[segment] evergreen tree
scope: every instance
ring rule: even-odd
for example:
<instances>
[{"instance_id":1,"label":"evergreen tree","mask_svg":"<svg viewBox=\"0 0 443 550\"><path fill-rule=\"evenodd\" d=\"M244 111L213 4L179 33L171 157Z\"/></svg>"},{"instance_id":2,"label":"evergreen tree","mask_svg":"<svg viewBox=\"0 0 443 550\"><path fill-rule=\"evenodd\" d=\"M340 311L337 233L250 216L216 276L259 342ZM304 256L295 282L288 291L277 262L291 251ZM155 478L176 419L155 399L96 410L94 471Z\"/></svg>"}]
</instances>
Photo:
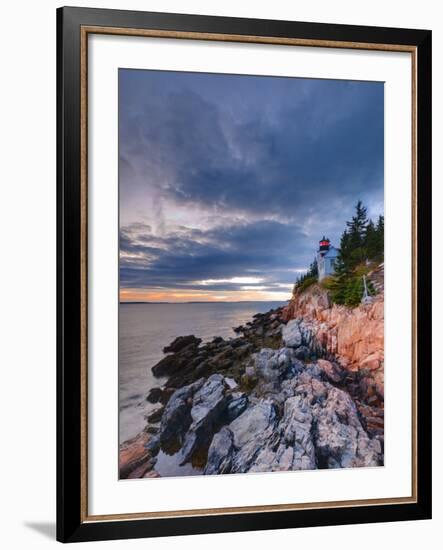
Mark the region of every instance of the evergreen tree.
<instances>
[{"instance_id":1,"label":"evergreen tree","mask_svg":"<svg viewBox=\"0 0 443 550\"><path fill-rule=\"evenodd\" d=\"M318 278L318 266L316 258L311 263L307 272L302 275L298 276L294 288L294 292L299 291L303 291L311 285L317 282Z\"/></svg>"},{"instance_id":2,"label":"evergreen tree","mask_svg":"<svg viewBox=\"0 0 443 550\"><path fill-rule=\"evenodd\" d=\"M378 259L383 260L384 256L384 216L380 215L378 219L376 228L377 238L377 253L376 255Z\"/></svg>"},{"instance_id":3,"label":"evergreen tree","mask_svg":"<svg viewBox=\"0 0 443 550\"><path fill-rule=\"evenodd\" d=\"M365 236L366 227L368 222L367 215L367 208L363 206L363 205L360 199L356 204L355 209L356 213L355 214L350 221L346 222L347 227L351 237L351 242L355 243L357 246L362 244Z\"/></svg>"},{"instance_id":4,"label":"evergreen tree","mask_svg":"<svg viewBox=\"0 0 443 550\"><path fill-rule=\"evenodd\" d=\"M354 277L347 280L346 288L344 294L344 304L349 307L356 307L361 301L362 296L363 292L363 282L361 277Z\"/></svg>"},{"instance_id":5,"label":"evergreen tree","mask_svg":"<svg viewBox=\"0 0 443 550\"><path fill-rule=\"evenodd\" d=\"M353 267L365 259L366 255L365 244L366 231L368 223L367 210L362 203L360 199L355 206L355 214L350 221L347 222L350 253L349 261L349 267Z\"/></svg>"},{"instance_id":6,"label":"evergreen tree","mask_svg":"<svg viewBox=\"0 0 443 550\"><path fill-rule=\"evenodd\" d=\"M363 294L363 277L372 267L366 265L366 259L378 262L383 261L384 253L384 216L379 216L376 224L367 217L367 209L359 199L355 207L355 215L346 223L346 227L340 238L340 249L335 264L335 272L333 276L325 279L322 283L329 290L333 302L351 307L357 306L361 301ZM298 278L293 291L302 292L311 285L318 281L318 266L315 258L306 272ZM370 281L367 281L368 292L372 296L375 292Z\"/></svg>"},{"instance_id":7,"label":"evergreen tree","mask_svg":"<svg viewBox=\"0 0 443 550\"><path fill-rule=\"evenodd\" d=\"M342 275L348 272L351 254L352 250L350 244L350 239L348 231L347 232L346 228L341 237L340 244L340 248L339 253L336 260L335 267L336 274Z\"/></svg>"},{"instance_id":8,"label":"evergreen tree","mask_svg":"<svg viewBox=\"0 0 443 550\"><path fill-rule=\"evenodd\" d=\"M379 237L378 232L372 220L369 220L366 229L364 245L366 253L367 258L376 258L379 254Z\"/></svg>"},{"instance_id":9,"label":"evergreen tree","mask_svg":"<svg viewBox=\"0 0 443 550\"><path fill-rule=\"evenodd\" d=\"M336 262L334 276L325 283L330 292L334 303L345 305L349 307L354 307L360 303L363 293L363 286L362 275L366 267L363 263L367 260L382 261L384 251L384 216L379 216L376 224L367 217L367 210L359 199L355 207L355 213L351 220L346 223L346 228L341 236L340 249ZM370 294L374 293L372 286L368 281L368 290Z\"/></svg>"},{"instance_id":10,"label":"evergreen tree","mask_svg":"<svg viewBox=\"0 0 443 550\"><path fill-rule=\"evenodd\" d=\"M309 276L314 277L318 277L318 267L317 260L316 257L310 265L309 274Z\"/></svg>"}]
</instances>

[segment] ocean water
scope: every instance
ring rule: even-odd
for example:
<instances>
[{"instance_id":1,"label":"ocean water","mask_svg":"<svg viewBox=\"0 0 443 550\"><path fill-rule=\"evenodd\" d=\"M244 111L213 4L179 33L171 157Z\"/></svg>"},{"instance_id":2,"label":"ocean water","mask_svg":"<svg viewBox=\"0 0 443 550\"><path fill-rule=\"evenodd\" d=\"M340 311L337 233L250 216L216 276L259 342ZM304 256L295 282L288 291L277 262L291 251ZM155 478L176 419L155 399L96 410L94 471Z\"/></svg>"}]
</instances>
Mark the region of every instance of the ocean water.
<instances>
[{"instance_id":1,"label":"ocean water","mask_svg":"<svg viewBox=\"0 0 443 550\"><path fill-rule=\"evenodd\" d=\"M264 312L286 304L282 302L238 302L234 303L151 304L121 304L119 314L119 437L122 442L138 434L144 427L146 423L144 416L159 405L146 402L146 395L152 387L161 385L164 380L153 377L151 369L164 355L162 349L178 336L193 334L207 342L217 335L226 339L236 336L232 329L250 320L255 313Z\"/></svg>"}]
</instances>

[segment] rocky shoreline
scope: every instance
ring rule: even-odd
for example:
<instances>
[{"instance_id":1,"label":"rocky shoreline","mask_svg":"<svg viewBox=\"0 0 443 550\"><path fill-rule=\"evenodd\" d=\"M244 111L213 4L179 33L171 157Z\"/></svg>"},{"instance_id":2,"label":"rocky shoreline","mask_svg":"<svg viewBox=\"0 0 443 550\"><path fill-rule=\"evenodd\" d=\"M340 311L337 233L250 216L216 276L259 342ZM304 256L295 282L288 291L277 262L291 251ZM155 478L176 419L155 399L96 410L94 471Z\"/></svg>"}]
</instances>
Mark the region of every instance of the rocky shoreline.
<instances>
[{"instance_id":1,"label":"rocky shoreline","mask_svg":"<svg viewBox=\"0 0 443 550\"><path fill-rule=\"evenodd\" d=\"M159 406L146 417L146 427L140 434L120 446L120 479L129 479L160 476L161 456L172 456L179 467L188 464L202 475L328 468L372 467L383 465L384 417L382 388L368 374L368 368L351 368L325 345L312 318L298 317L290 318L297 313L292 299L290 306L255 315L249 323L235 328L236 337L228 340L218 337L207 343L193 335L179 337L164 349L165 357L152 368L153 375L167 379L163 385L149 390L146 400Z\"/></svg>"}]
</instances>

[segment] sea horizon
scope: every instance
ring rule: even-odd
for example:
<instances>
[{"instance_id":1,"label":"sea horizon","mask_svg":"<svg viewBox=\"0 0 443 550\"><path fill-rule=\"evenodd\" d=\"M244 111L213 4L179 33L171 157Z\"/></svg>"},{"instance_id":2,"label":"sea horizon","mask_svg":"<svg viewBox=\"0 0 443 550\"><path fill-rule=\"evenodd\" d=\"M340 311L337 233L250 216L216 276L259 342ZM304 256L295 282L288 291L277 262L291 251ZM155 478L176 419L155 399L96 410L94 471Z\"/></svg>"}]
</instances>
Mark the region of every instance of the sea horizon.
<instances>
[{"instance_id":1,"label":"sea horizon","mask_svg":"<svg viewBox=\"0 0 443 550\"><path fill-rule=\"evenodd\" d=\"M290 298L286 300L243 300L221 301L189 301L183 302L163 301L159 302L147 301L120 301L119 304L122 305L126 305L130 304L134 305L139 304L162 305L176 305L199 304L237 304L242 303L246 304L251 303L284 303L289 302Z\"/></svg>"}]
</instances>

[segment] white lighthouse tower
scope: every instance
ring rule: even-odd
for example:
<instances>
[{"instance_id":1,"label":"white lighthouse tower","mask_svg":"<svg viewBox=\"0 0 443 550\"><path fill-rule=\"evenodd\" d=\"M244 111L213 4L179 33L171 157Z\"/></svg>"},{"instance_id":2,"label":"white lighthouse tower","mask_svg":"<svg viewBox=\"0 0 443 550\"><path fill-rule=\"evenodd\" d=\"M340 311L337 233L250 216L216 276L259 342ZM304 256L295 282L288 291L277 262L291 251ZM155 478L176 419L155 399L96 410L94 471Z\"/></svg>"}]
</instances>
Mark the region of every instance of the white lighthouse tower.
<instances>
[{"instance_id":1,"label":"white lighthouse tower","mask_svg":"<svg viewBox=\"0 0 443 550\"><path fill-rule=\"evenodd\" d=\"M319 248L316 256L318 268L318 280L320 281L326 277L333 274L335 271L335 264L339 251L338 249L331 245L330 240L324 236L319 242Z\"/></svg>"}]
</instances>

